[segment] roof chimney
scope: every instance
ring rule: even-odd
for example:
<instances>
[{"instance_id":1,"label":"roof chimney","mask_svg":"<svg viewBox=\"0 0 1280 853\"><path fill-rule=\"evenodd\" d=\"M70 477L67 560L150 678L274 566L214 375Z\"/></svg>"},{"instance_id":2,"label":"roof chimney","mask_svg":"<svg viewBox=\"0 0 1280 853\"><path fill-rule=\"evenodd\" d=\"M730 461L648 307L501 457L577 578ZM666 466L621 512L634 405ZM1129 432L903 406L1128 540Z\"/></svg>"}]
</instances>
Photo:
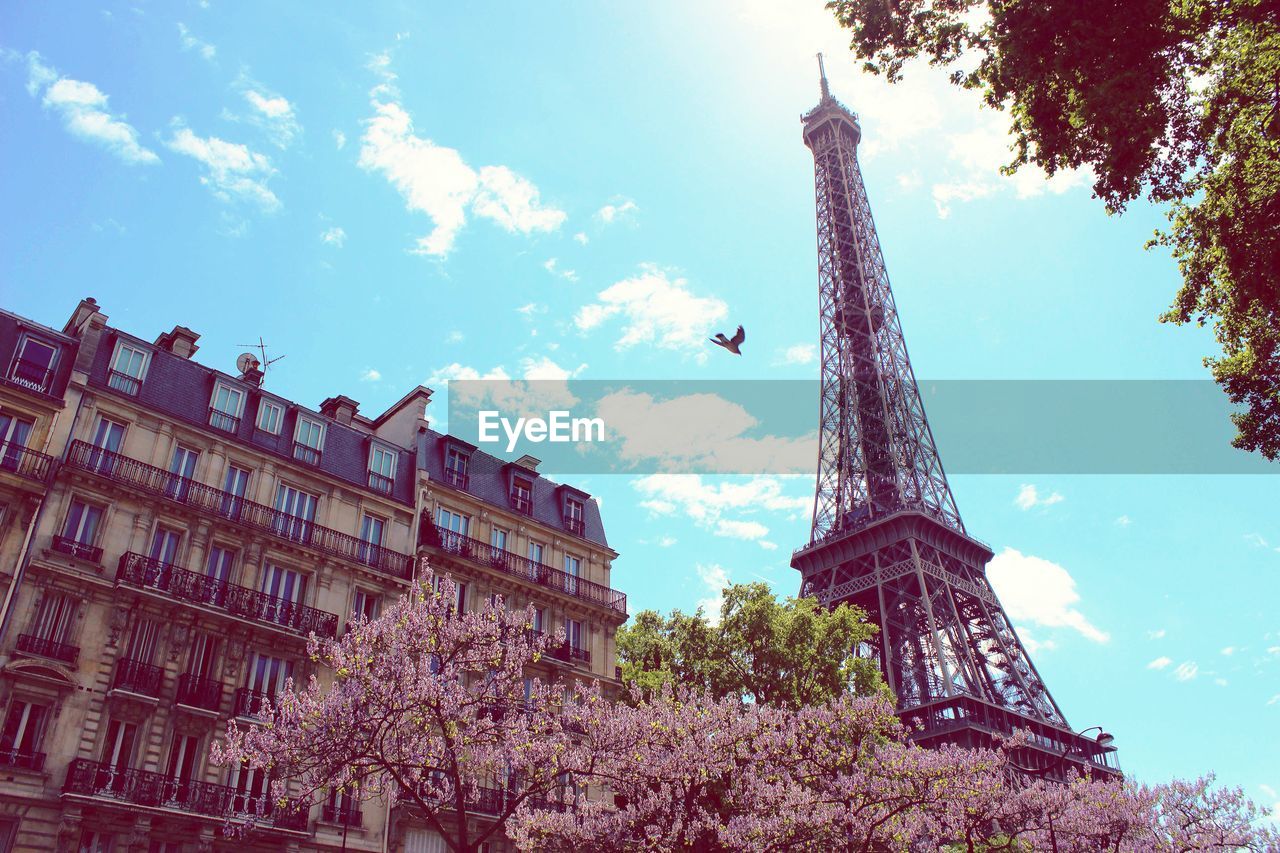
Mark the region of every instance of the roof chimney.
<instances>
[{"instance_id":1,"label":"roof chimney","mask_svg":"<svg viewBox=\"0 0 1280 853\"><path fill-rule=\"evenodd\" d=\"M531 471L537 474L537 469L541 462L538 458L526 454L516 460L514 464Z\"/></svg>"},{"instance_id":2,"label":"roof chimney","mask_svg":"<svg viewBox=\"0 0 1280 853\"><path fill-rule=\"evenodd\" d=\"M157 347L185 359L190 359L198 349L196 342L200 338L199 334L184 326L176 325L172 331L160 334L154 342Z\"/></svg>"},{"instance_id":3,"label":"roof chimney","mask_svg":"<svg viewBox=\"0 0 1280 853\"><path fill-rule=\"evenodd\" d=\"M320 410L323 415L340 423L349 425L357 411L359 403L343 395L337 396L328 398L321 403Z\"/></svg>"}]
</instances>

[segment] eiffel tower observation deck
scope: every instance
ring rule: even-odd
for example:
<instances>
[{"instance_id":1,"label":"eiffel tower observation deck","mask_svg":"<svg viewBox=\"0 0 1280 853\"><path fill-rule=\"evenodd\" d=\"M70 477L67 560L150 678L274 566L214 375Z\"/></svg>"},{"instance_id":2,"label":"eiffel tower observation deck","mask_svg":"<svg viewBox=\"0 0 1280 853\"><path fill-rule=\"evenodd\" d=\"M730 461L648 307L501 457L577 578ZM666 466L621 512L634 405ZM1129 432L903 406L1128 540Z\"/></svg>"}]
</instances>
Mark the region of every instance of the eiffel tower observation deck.
<instances>
[{"instance_id":1,"label":"eiffel tower observation deck","mask_svg":"<svg viewBox=\"0 0 1280 853\"><path fill-rule=\"evenodd\" d=\"M897 711L921 745L991 746L995 738L1025 730L1027 739L1014 761L1036 773L1062 779L1070 768L1110 777L1119 774L1109 734L1091 738L1074 730L1048 691L984 573L993 550L966 532L942 466L913 373L856 154L862 132L856 115L832 96L820 58L821 101L803 117L803 138L815 161L821 381L819 461L810 543L793 553L792 564L802 575L801 593L832 607L845 602L859 606L880 629L875 645L860 651L876 659L897 700Z\"/></svg>"}]
</instances>

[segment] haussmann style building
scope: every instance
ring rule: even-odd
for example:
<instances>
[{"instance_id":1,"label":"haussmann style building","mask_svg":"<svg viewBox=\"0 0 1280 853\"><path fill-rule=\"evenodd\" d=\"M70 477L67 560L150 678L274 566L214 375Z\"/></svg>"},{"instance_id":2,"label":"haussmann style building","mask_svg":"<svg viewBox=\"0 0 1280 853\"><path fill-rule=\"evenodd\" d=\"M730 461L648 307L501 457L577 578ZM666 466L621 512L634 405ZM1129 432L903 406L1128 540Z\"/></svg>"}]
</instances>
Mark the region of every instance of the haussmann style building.
<instances>
[{"instance_id":1,"label":"haussmann style building","mask_svg":"<svg viewBox=\"0 0 1280 853\"><path fill-rule=\"evenodd\" d=\"M273 802L264 773L211 765L208 752L231 718L252 721L261 701L312 673L305 651L307 636L338 637L355 615L376 616L382 604L407 591L422 557L458 583L459 606L471 608L498 594L512 607L535 606L535 631L563 630L567 639L529 673L616 682L614 632L626 618L626 597L611 586L612 560L596 502L586 492L540 477L535 458L504 461L428 426L429 389L418 387L377 417L362 416L355 401L339 394L310 409L264 389L257 360L245 359L229 374L194 361L199 335L180 325L150 341L113 327L93 299L82 301L60 331L0 310L0 795L0 851L119 853L354 850L434 853L446 847L406 810L334 796L309 808ZM257 829L247 838L228 840L221 831L228 816L251 819Z\"/></svg>"}]
</instances>

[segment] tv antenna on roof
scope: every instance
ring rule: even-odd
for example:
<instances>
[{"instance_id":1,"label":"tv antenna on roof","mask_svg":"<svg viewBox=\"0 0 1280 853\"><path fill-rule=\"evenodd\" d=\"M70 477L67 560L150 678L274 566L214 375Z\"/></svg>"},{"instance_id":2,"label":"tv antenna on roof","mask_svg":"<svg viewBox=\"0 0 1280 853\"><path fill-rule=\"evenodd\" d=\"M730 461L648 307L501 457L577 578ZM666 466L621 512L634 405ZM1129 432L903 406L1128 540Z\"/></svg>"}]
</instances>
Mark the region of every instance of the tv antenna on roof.
<instances>
[{"instance_id":1,"label":"tv antenna on roof","mask_svg":"<svg viewBox=\"0 0 1280 853\"><path fill-rule=\"evenodd\" d=\"M265 373L271 365L285 357L285 355L278 356L274 358L267 358L267 346L260 335L258 344L247 344L237 345L253 349L257 349L261 355L261 359L257 359L260 363L261 370ZM238 358L237 365L245 373L245 367L241 366L241 361L243 361L246 355L251 355L247 353Z\"/></svg>"}]
</instances>

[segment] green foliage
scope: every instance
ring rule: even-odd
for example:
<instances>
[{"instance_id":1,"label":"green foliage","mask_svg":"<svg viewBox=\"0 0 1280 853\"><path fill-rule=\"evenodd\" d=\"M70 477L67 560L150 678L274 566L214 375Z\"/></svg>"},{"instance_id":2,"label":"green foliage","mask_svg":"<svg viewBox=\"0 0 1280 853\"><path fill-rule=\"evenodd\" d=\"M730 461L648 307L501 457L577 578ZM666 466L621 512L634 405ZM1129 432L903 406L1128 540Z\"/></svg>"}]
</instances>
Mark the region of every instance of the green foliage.
<instances>
[{"instance_id":1,"label":"green foliage","mask_svg":"<svg viewBox=\"0 0 1280 853\"><path fill-rule=\"evenodd\" d=\"M741 696L769 706L794 709L821 704L848 691L867 696L885 689L875 663L854 654L859 644L871 641L877 630L859 609L844 604L831 611L809 598L779 600L764 583L730 585L724 590L719 622L712 624L700 609L692 616L675 609L667 618L652 610L642 611L616 635L624 682L650 695L664 683L708 690L714 697Z\"/></svg>"},{"instance_id":2,"label":"green foliage","mask_svg":"<svg viewBox=\"0 0 1280 853\"><path fill-rule=\"evenodd\" d=\"M1280 459L1280 4L1270 0L833 0L827 6L852 34L852 48L868 70L899 80L907 61L918 58L953 69L954 84L981 92L987 104L1010 113L1013 157L1005 172L1033 163L1051 175L1060 169L1089 167L1095 177L1094 194L1116 213L1145 192L1150 201L1167 205L1169 225L1148 244L1168 247L1180 267L1184 283L1162 322L1212 324L1223 355L1205 360L1231 400L1244 409L1232 417L1239 431L1233 445Z\"/></svg>"}]
</instances>

